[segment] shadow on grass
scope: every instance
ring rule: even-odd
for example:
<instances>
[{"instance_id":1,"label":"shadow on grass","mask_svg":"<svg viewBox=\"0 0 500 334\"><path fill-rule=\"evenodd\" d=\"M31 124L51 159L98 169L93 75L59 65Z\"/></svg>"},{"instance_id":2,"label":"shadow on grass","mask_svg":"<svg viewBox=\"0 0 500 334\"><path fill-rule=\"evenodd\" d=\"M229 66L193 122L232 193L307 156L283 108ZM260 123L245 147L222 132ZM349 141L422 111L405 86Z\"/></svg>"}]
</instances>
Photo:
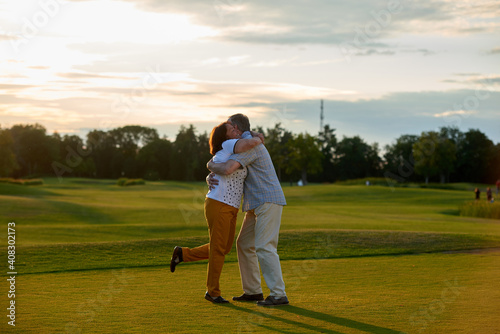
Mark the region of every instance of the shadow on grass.
<instances>
[{"instance_id":1,"label":"shadow on grass","mask_svg":"<svg viewBox=\"0 0 500 334\"><path fill-rule=\"evenodd\" d=\"M60 194L53 192L49 190L44 186L33 186L17 185L2 183L0 183L0 195L6 196L21 197L27 197L29 198L34 197L57 196L61 196Z\"/></svg>"},{"instance_id":2,"label":"shadow on grass","mask_svg":"<svg viewBox=\"0 0 500 334\"><path fill-rule=\"evenodd\" d=\"M283 333L289 333L289 331L271 326L261 320L272 320L282 322L293 326L296 328L300 328L321 333L342 334L344 333L320 327L301 322L280 317L259 311L241 307L231 303L224 306L226 307L249 314L245 322L240 321L239 330L247 331L249 326L257 326L271 331ZM309 318L323 321L340 326L355 329L369 333L380 334L399 334L402 332L394 330L335 316L310 310L290 305L279 307L279 310L291 313L304 318ZM263 308L262 311L267 310ZM244 326L246 328L240 328Z\"/></svg>"},{"instance_id":3,"label":"shadow on grass","mask_svg":"<svg viewBox=\"0 0 500 334\"><path fill-rule=\"evenodd\" d=\"M386 328L368 324L344 318L338 317L323 313L321 313L290 305L290 306L283 308L283 312L284 311L305 317L311 318L324 321L338 325L346 327L360 330L368 333L387 334L399 334L402 332Z\"/></svg>"},{"instance_id":4,"label":"shadow on grass","mask_svg":"<svg viewBox=\"0 0 500 334\"><path fill-rule=\"evenodd\" d=\"M82 205L64 201L46 200L45 204L51 214L58 216L68 216L68 223L85 223L94 225L99 224L120 224L122 221L117 220L114 215L108 214L104 212L107 209L98 209L88 205Z\"/></svg>"}]
</instances>

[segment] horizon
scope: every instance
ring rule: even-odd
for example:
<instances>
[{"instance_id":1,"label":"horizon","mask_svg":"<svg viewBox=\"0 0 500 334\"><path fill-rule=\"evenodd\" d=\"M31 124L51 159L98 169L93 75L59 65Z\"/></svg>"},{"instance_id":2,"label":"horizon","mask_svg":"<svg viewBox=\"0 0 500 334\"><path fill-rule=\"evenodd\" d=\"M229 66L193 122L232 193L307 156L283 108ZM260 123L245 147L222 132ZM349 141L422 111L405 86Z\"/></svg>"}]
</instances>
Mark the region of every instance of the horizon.
<instances>
[{"instance_id":1,"label":"horizon","mask_svg":"<svg viewBox=\"0 0 500 334\"><path fill-rule=\"evenodd\" d=\"M22 126L39 124L47 130L46 136L50 136L56 134L60 135L61 137L75 135L86 141L88 133L99 130L106 132L119 128L129 126L144 126L139 124L125 124L116 128L96 129L98 128L88 129L88 131L82 135L81 133L60 133L56 131L50 131L43 124L37 123L12 124L12 126L20 125ZM157 128L153 127L147 127L157 131L159 138L167 140L171 142L175 142L175 138L182 126L187 128L192 125L194 126L196 136L204 134L210 135L210 130L200 131L194 124L191 123L187 124L180 124L177 129L177 132L172 136L168 136L159 132ZM340 141L344 138L360 137L365 143L371 146L374 144L378 144L379 154L383 155L386 151L384 146L394 144L399 137L394 138L387 144L382 144L378 142L368 142L361 134L356 134L349 136L344 135L340 138L337 134L337 130L333 128L335 130L334 133L338 141ZM302 132L295 132L281 126L285 131L289 131L296 135L302 133L306 133L315 137L319 136L319 131L312 133L306 131ZM274 124L272 127L266 127L259 125L255 125L251 124L251 129L255 130L260 127L266 130L274 128ZM492 141L494 145L500 145L500 141L496 142L485 133L486 137ZM421 134L409 133L400 135L413 135L420 137ZM439 129L431 129L423 132L429 132L434 131L439 132ZM459 129L463 134L470 130L478 130L471 128L464 132ZM325 122L324 126L331 125ZM0 125L0 130L3 128L1 123Z\"/></svg>"}]
</instances>

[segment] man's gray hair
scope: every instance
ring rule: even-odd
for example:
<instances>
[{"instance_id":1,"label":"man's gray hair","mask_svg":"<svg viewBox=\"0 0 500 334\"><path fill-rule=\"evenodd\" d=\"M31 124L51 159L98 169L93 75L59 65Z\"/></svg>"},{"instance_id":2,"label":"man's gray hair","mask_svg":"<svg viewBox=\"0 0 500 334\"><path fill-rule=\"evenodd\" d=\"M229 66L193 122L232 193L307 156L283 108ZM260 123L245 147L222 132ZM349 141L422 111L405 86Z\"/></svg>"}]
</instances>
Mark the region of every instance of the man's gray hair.
<instances>
[{"instance_id":1,"label":"man's gray hair","mask_svg":"<svg viewBox=\"0 0 500 334\"><path fill-rule=\"evenodd\" d=\"M233 125L236 125L240 131L244 132L246 131L250 131L250 123L249 119L246 115L240 114L231 115L229 119Z\"/></svg>"}]
</instances>

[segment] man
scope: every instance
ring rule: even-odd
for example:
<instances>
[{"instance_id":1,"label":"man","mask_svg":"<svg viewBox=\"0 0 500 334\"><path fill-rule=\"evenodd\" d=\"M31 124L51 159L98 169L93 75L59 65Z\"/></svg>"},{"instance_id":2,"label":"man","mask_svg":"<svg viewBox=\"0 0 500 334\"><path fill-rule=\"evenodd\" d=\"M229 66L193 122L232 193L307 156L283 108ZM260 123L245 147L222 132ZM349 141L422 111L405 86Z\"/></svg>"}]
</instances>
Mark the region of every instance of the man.
<instances>
[{"instance_id":1,"label":"man","mask_svg":"<svg viewBox=\"0 0 500 334\"><path fill-rule=\"evenodd\" d=\"M238 297L232 297L236 301L257 301L259 306L276 306L289 304L285 291L285 285L283 280L281 267L277 249L283 206L287 204L284 195L269 154L264 145L260 145L245 153L231 155L229 162L216 164L211 161L206 165L214 174L229 175L242 166L248 167L248 175L244 185L244 193L243 210L246 214L237 241L237 250L240 272L244 294ZM230 117L228 121L245 137L250 134L250 123L247 116L241 114L237 114ZM261 285L259 263L266 285L270 290L270 294L264 301Z\"/></svg>"}]
</instances>

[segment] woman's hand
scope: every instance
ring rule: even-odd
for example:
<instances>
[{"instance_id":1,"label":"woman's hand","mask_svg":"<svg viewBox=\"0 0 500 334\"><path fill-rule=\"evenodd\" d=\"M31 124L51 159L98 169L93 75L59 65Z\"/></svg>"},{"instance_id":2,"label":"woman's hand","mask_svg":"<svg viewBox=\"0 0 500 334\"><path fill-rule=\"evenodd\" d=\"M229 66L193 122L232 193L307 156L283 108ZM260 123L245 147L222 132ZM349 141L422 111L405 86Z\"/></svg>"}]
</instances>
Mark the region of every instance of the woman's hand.
<instances>
[{"instance_id":1,"label":"woman's hand","mask_svg":"<svg viewBox=\"0 0 500 334\"><path fill-rule=\"evenodd\" d=\"M209 188L209 190L213 190L219 183L219 182L215 177L216 174L212 172L207 176L206 181Z\"/></svg>"}]
</instances>

